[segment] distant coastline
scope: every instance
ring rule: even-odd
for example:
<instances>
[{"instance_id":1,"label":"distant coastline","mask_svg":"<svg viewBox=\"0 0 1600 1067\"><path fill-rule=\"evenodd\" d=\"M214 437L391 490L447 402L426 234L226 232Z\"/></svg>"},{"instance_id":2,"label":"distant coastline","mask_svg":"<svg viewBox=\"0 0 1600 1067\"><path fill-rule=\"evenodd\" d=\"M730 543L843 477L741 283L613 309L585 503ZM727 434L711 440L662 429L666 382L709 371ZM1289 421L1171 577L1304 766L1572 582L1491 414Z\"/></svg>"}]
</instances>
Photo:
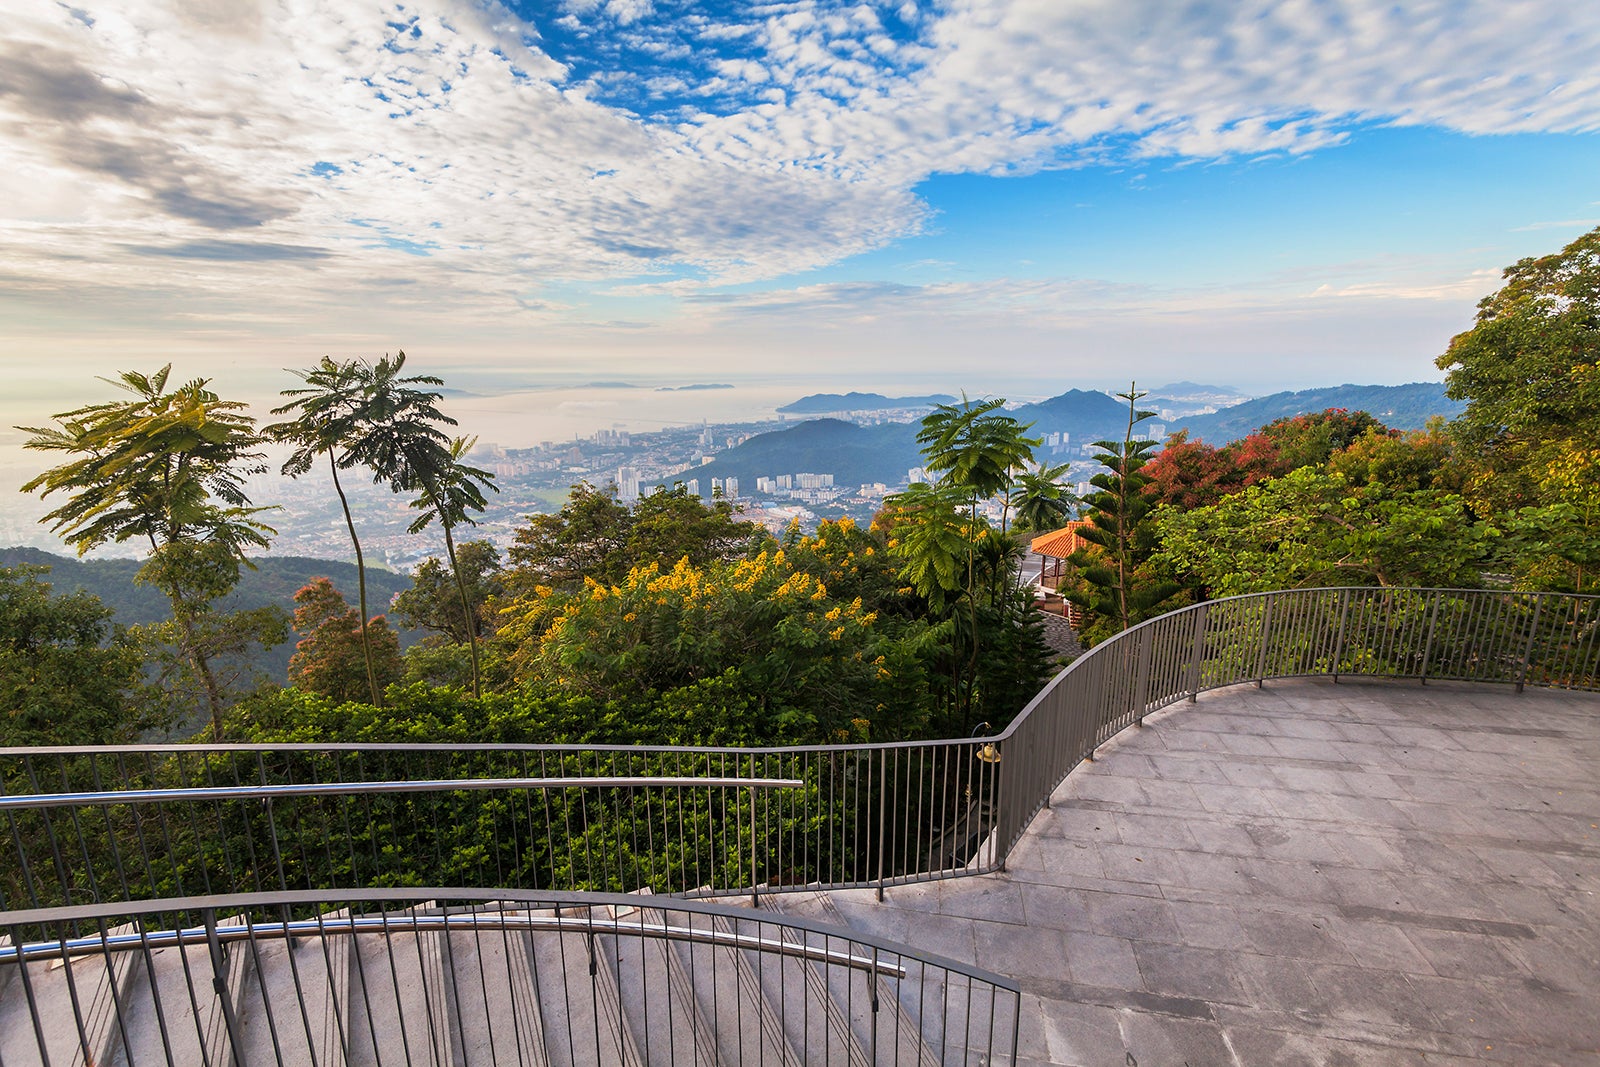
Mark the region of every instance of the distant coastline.
<instances>
[{"instance_id":1,"label":"distant coastline","mask_svg":"<svg viewBox=\"0 0 1600 1067\"><path fill-rule=\"evenodd\" d=\"M794 402L775 408L778 412L786 414L822 414L858 411L931 407L940 404L955 403L955 397L942 394L919 396L889 397L878 393L850 392L845 394L824 393L808 395Z\"/></svg>"}]
</instances>

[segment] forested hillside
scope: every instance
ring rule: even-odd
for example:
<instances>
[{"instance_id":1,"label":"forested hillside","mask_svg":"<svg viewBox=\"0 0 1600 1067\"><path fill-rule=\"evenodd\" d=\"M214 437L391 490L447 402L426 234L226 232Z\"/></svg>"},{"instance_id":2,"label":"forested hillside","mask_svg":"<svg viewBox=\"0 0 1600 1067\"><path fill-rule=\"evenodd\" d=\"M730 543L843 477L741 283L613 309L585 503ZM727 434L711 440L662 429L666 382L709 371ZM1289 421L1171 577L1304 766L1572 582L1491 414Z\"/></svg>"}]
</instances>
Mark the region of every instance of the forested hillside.
<instances>
[{"instance_id":1,"label":"forested hillside","mask_svg":"<svg viewBox=\"0 0 1600 1067\"><path fill-rule=\"evenodd\" d=\"M111 621L125 626L159 622L170 617L171 609L166 597L158 588L133 581L141 561L129 559L79 559L24 547L0 548L0 566L33 565L51 567L45 578L59 595L81 590L93 595L114 612ZM316 578L327 577L349 602L356 601L356 568L348 563L309 558L268 556L255 559L255 569L244 569L238 586L219 603L220 609L230 612L274 605L292 615L295 593ZM369 598L374 614L386 612L393 597L412 586L410 576L382 570L367 571ZM280 684L287 679L288 666L297 636L291 633L289 640L272 648L257 650L250 656L251 665ZM421 639L421 633L393 622L404 648Z\"/></svg>"},{"instance_id":2,"label":"forested hillside","mask_svg":"<svg viewBox=\"0 0 1600 1067\"><path fill-rule=\"evenodd\" d=\"M1348 384L1324 388L1276 393L1249 400L1208 415L1194 415L1175 420L1166 426L1169 433L1187 428L1191 437L1219 445L1238 440L1274 420L1318 412L1331 408L1368 412L1392 430L1420 430L1431 417L1453 418L1464 410L1465 403L1448 397L1444 383L1421 382L1395 386L1358 385Z\"/></svg>"}]
</instances>

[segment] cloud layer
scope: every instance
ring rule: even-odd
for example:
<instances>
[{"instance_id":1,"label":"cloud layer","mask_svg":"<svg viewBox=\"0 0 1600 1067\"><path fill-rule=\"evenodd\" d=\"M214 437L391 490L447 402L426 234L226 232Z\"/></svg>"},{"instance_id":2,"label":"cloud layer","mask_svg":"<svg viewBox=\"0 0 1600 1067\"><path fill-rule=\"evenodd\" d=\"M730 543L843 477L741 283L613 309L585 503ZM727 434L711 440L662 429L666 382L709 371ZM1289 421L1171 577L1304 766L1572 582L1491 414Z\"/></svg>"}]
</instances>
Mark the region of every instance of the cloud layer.
<instances>
[{"instance_id":1,"label":"cloud layer","mask_svg":"<svg viewBox=\"0 0 1600 1067\"><path fill-rule=\"evenodd\" d=\"M305 314L346 305L413 309L424 301L454 314L559 314L564 284L671 293L769 279L840 261L920 230L928 214L912 190L932 173L997 173L1151 158L1206 160L1323 149L1365 124L1426 125L1472 133L1600 131L1600 13L1567 0L1328 0L1182 5L1163 0L954 0L948 4L797 2L729 7L665 0L573 0L529 18L490 0L120 0L75 7L38 0L0 0L7 27L0 58L0 291L22 300L69 302L90 291L206 317L250 310Z\"/></svg>"}]
</instances>

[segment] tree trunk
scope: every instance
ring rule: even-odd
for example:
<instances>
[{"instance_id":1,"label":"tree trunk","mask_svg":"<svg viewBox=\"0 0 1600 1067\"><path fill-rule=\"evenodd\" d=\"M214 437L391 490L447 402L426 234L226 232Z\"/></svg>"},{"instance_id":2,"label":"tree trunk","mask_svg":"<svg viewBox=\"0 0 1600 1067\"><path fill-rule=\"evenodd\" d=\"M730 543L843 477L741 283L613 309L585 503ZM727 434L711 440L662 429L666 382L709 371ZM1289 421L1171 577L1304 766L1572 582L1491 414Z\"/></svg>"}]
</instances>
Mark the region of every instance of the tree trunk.
<instances>
[{"instance_id":1,"label":"tree trunk","mask_svg":"<svg viewBox=\"0 0 1600 1067\"><path fill-rule=\"evenodd\" d=\"M220 689L195 632L192 618L183 602L181 591L175 584L167 590L174 614L174 620L178 622L183 635L184 649L196 674L200 677L205 694L208 712L211 719L213 741L219 743L223 740L223 703Z\"/></svg>"},{"instance_id":2,"label":"tree trunk","mask_svg":"<svg viewBox=\"0 0 1600 1067\"><path fill-rule=\"evenodd\" d=\"M328 449L328 454L334 487L339 498L350 537L355 551L358 573L360 636L369 686L374 706L382 707L382 695L377 683L374 660L369 637L369 616L363 552L357 536L348 502L337 473L337 467L332 449Z\"/></svg>"},{"instance_id":3,"label":"tree trunk","mask_svg":"<svg viewBox=\"0 0 1600 1067\"><path fill-rule=\"evenodd\" d=\"M447 551L452 571L455 576L468 637L473 679L474 697L481 699L481 683L476 631L477 627L470 603L464 579L457 561L451 526L441 511L440 516L445 535Z\"/></svg>"}]
</instances>

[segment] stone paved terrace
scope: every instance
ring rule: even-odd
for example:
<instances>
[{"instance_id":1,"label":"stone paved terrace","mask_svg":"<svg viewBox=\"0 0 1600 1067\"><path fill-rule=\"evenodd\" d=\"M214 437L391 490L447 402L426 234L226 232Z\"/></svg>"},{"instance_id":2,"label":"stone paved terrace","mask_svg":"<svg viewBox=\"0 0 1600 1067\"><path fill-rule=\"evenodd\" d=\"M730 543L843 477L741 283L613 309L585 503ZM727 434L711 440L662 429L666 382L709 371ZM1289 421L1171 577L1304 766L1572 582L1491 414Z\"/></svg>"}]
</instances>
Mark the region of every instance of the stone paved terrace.
<instances>
[{"instance_id":1,"label":"stone paved terrace","mask_svg":"<svg viewBox=\"0 0 1600 1067\"><path fill-rule=\"evenodd\" d=\"M1124 733L1065 779L1002 874L888 888L884 903L859 890L783 902L789 911L834 913L856 927L1018 977L1024 989L1021 1062L1125 1067L1374 1064L1600 1064L1600 696L1468 685L1317 681L1234 687L1177 706Z\"/></svg>"}]
</instances>

